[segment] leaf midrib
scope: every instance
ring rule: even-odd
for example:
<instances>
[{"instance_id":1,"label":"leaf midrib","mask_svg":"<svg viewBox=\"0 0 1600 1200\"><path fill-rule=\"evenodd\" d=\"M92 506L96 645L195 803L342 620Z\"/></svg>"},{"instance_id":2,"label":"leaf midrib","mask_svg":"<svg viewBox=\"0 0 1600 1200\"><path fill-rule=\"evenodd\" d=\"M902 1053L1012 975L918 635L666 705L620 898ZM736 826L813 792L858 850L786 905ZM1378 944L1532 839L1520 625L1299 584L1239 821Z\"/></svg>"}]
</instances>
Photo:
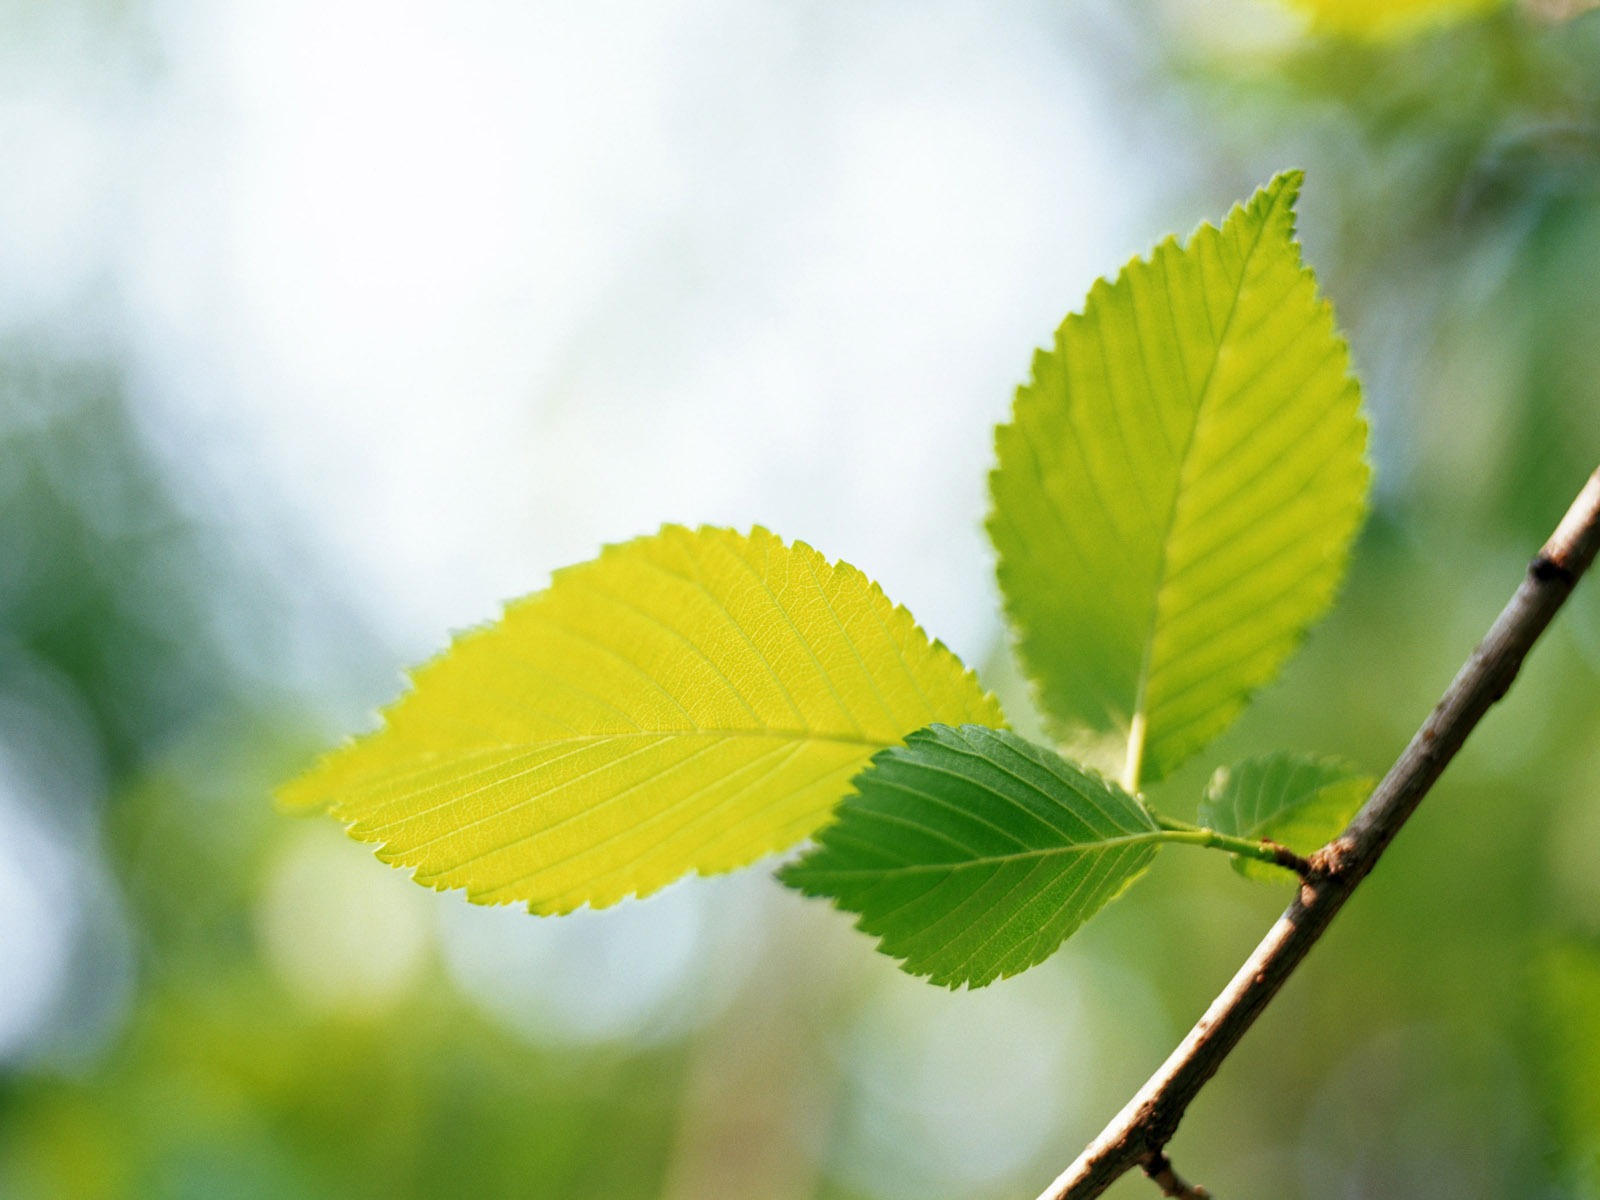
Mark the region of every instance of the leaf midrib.
<instances>
[{"instance_id":1,"label":"leaf midrib","mask_svg":"<svg viewBox=\"0 0 1600 1200\"><path fill-rule=\"evenodd\" d=\"M1114 849L1124 846L1175 840L1170 831L1157 829L1124 836L1000 855L990 855L951 863L921 864L887 867L813 869L798 873L813 878L882 877L954 872L982 866L999 867L1013 862L1041 860L1052 857Z\"/></svg>"},{"instance_id":2,"label":"leaf midrib","mask_svg":"<svg viewBox=\"0 0 1600 1200\"><path fill-rule=\"evenodd\" d=\"M698 728L646 729L537 738L520 741L491 741L465 748L449 747L430 750L416 756L412 762L433 756L455 757L505 750L531 750L546 746L557 746L583 743L682 737L749 738L789 741L812 741L883 749L903 744L903 739L888 740L861 735L785 729L727 729Z\"/></svg>"},{"instance_id":3,"label":"leaf midrib","mask_svg":"<svg viewBox=\"0 0 1600 1200\"><path fill-rule=\"evenodd\" d=\"M1135 700L1131 716L1127 757L1121 783L1128 792L1137 794L1142 770L1146 736L1145 709L1154 641L1161 622L1161 602L1167 579L1172 535L1184 489L1183 485L1188 460L1193 451L1203 415L1212 398L1212 391L1222 350L1237 315L1245 277L1283 197L1282 190L1274 198L1240 264L1238 279L1228 311L1214 338L1213 350L1195 405L1194 416L1177 462L1177 480L1169 506L1160 543L1150 621L1146 630L1137 680Z\"/></svg>"}]
</instances>

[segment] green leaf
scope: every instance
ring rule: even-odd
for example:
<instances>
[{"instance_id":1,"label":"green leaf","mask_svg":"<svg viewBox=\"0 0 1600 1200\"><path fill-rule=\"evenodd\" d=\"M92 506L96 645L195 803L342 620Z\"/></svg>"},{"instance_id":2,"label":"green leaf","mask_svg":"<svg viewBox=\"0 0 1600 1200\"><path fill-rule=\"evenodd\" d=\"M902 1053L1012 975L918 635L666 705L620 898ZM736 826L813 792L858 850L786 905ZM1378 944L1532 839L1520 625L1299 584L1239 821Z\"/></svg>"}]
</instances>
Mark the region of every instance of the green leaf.
<instances>
[{"instance_id":1,"label":"green leaf","mask_svg":"<svg viewBox=\"0 0 1600 1200\"><path fill-rule=\"evenodd\" d=\"M779 871L781 880L809 895L831 897L840 908L860 915L857 927L880 938L880 950L903 960L904 969L941 985L977 987L1037 964L1143 871L1166 836L1142 804L1120 788L1009 731L936 725L908 736L905 745L879 753L807 855Z\"/></svg>"},{"instance_id":2,"label":"green leaf","mask_svg":"<svg viewBox=\"0 0 1600 1200\"><path fill-rule=\"evenodd\" d=\"M1001 710L957 660L856 569L757 528L752 534L668 526L657 535L607 548L597 560L557 572L548 590L508 605L500 622L459 637L445 654L414 673L414 689L386 712L384 728L333 753L282 793L290 806L327 805L357 839L381 844L379 856L436 888L464 888L475 902L526 902L535 913L559 913L653 891L686 873L738 868L811 835L871 755L932 721L1001 724Z\"/></svg>"},{"instance_id":3,"label":"green leaf","mask_svg":"<svg viewBox=\"0 0 1600 1200\"><path fill-rule=\"evenodd\" d=\"M1018 390L1012 423L999 427L990 526L1006 608L1044 709L1065 727L1117 732L1127 741L1125 788L1164 776L1230 725L1255 690L1268 683L1333 597L1362 517L1369 476L1357 383L1349 376L1347 351L1294 241L1293 206L1302 176L1287 171L1230 214L1220 230L1204 225L1182 247L1173 238L1091 289L1084 312L1065 319L1052 350L1036 354L1031 382Z\"/></svg>"},{"instance_id":4,"label":"green leaf","mask_svg":"<svg viewBox=\"0 0 1600 1200\"><path fill-rule=\"evenodd\" d=\"M1218 768L1211 778L1199 809L1199 823L1224 834L1255 840L1267 839L1306 855L1338 835L1374 788L1375 781L1339 759L1296 755L1280 752L1247 759L1233 766ZM1290 878L1283 869L1234 854L1234 868L1247 877L1274 883Z\"/></svg>"}]
</instances>

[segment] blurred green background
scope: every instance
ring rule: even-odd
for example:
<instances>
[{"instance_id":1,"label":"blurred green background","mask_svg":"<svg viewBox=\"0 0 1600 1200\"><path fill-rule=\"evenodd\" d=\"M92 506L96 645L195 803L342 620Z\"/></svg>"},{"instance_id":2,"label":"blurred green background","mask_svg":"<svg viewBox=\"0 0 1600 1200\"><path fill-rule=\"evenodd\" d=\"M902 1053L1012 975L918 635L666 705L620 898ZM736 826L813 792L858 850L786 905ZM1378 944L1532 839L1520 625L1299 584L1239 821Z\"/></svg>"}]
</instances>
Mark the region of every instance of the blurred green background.
<instances>
[{"instance_id":1,"label":"blurred green background","mask_svg":"<svg viewBox=\"0 0 1600 1200\"><path fill-rule=\"evenodd\" d=\"M1029 703L1008 662L981 531L989 435L1029 357L1094 280L1166 233L1215 217L1284 165L1307 168L1302 237L1351 341L1373 425L1376 504L1338 610L1240 725L1152 799L1187 814L1212 764L1265 748L1309 749L1385 768L1481 634L1600 453L1600 14L1564 19L1555 6L1503 7L1370 39L1252 0L1223 2L602 0L594 4L13 0L0 4L0 840L0 1195L9 1198L434 1197L888 1200L1032 1197L1144 1080L1284 904L1287 893L1246 885L1213 856L1172 854L1047 965L978 993L946 994L902 975L841 917L752 873L687 883L607 912L545 921L417 889L327 822L276 814L269 791L397 692L400 670L563 564L668 520L766 524L859 564L983 672L1021 725ZM1181 1170L1226 1197L1600 1197L1600 581L1590 581L1318 951L1194 1107L1171 1150Z\"/></svg>"}]
</instances>

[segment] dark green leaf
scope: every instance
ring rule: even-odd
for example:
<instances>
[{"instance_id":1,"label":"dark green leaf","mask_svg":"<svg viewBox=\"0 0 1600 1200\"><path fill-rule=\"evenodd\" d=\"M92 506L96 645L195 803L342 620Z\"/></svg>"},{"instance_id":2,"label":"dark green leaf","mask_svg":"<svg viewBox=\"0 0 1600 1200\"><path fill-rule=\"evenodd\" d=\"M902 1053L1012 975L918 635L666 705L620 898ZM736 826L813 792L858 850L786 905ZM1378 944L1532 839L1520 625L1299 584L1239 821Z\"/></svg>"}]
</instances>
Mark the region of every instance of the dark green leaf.
<instances>
[{"instance_id":1,"label":"dark green leaf","mask_svg":"<svg viewBox=\"0 0 1600 1200\"><path fill-rule=\"evenodd\" d=\"M1164 834L1143 804L1120 788L1011 732L969 725L958 728L934 725L910 735L905 746L879 752L808 854L779 873L784 882L810 895L831 897L840 908L859 914L858 927L881 938L880 949L902 960L905 969L943 986L978 986L1036 965L1146 868Z\"/></svg>"}]
</instances>

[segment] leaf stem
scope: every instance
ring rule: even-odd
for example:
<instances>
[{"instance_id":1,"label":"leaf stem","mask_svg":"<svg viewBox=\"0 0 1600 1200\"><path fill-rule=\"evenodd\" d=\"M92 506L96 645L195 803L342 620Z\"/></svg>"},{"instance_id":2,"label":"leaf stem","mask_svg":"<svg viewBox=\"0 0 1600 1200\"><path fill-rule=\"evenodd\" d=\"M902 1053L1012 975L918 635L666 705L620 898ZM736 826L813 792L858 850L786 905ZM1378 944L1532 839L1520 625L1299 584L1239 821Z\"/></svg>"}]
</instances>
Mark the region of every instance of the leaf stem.
<instances>
[{"instance_id":1,"label":"leaf stem","mask_svg":"<svg viewBox=\"0 0 1600 1200\"><path fill-rule=\"evenodd\" d=\"M1310 863L1287 848L1268 840L1254 840L1221 833L1213 829L1192 824L1158 814L1152 814L1165 835L1160 840L1217 849L1285 868L1305 877L1311 870Z\"/></svg>"},{"instance_id":2,"label":"leaf stem","mask_svg":"<svg viewBox=\"0 0 1600 1200\"><path fill-rule=\"evenodd\" d=\"M1135 712L1130 727L1124 768L1120 781L1123 788L1131 795L1137 795L1142 772L1142 762L1146 733L1146 724L1145 715L1142 709Z\"/></svg>"}]
</instances>

